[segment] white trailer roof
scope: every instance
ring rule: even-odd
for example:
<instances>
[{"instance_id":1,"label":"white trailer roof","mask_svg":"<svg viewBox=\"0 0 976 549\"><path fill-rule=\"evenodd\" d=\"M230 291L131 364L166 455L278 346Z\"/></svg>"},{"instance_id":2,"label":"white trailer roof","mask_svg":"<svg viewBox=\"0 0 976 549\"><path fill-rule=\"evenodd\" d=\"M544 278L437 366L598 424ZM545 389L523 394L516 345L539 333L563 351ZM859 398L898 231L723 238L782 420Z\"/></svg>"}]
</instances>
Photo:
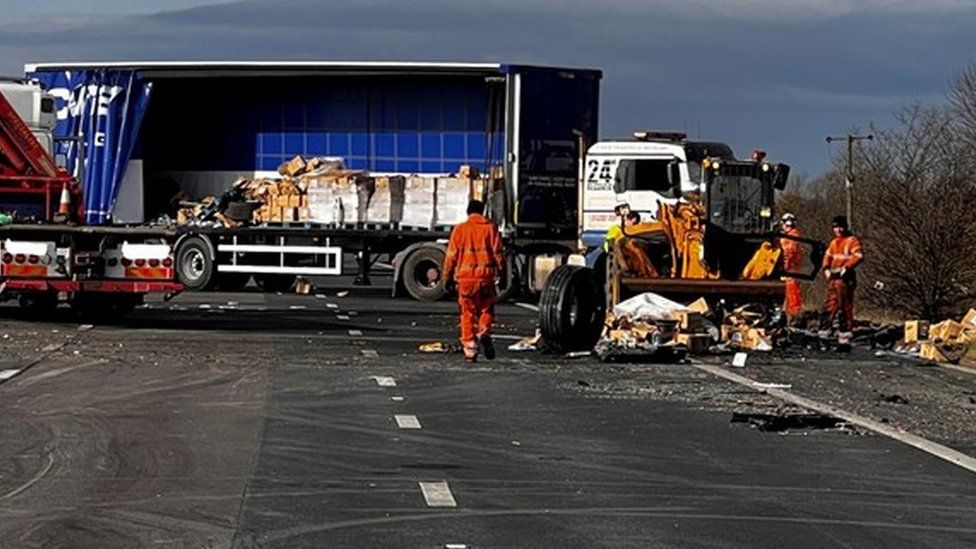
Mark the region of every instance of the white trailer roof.
<instances>
[{"instance_id":1,"label":"white trailer roof","mask_svg":"<svg viewBox=\"0 0 976 549\"><path fill-rule=\"evenodd\" d=\"M110 68L152 71L207 72L244 71L248 72L259 71L372 72L435 72L439 73L499 72L506 66L499 63L386 61L112 61L110 62L60 62L28 63L24 65L25 72L30 73L39 71Z\"/></svg>"}]
</instances>

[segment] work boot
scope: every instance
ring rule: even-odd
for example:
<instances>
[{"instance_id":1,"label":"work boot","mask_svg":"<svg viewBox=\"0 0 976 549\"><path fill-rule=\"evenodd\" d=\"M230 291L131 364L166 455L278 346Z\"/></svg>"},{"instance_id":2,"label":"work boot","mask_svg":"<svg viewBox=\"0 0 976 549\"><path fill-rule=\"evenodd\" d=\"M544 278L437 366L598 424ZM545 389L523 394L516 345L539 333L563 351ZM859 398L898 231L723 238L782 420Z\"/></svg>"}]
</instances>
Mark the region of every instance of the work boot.
<instances>
[{"instance_id":1,"label":"work boot","mask_svg":"<svg viewBox=\"0 0 976 549\"><path fill-rule=\"evenodd\" d=\"M489 333L484 333L479 336L479 342L481 346L481 349L484 354L486 359L490 360L494 359L496 355L495 350L491 336Z\"/></svg>"},{"instance_id":2,"label":"work boot","mask_svg":"<svg viewBox=\"0 0 976 549\"><path fill-rule=\"evenodd\" d=\"M466 343L465 342L462 346L465 362L477 362L478 346L477 342L472 341L470 344Z\"/></svg>"}]
</instances>

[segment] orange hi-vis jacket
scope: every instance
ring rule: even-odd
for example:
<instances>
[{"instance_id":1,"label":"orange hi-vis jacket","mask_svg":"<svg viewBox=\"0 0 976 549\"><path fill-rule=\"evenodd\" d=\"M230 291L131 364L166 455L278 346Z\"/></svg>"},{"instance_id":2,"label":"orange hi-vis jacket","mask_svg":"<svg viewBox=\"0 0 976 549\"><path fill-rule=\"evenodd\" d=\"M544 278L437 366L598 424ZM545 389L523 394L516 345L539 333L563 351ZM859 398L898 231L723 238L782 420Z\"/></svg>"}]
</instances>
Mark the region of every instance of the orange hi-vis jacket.
<instances>
[{"instance_id":1,"label":"orange hi-vis jacket","mask_svg":"<svg viewBox=\"0 0 976 549\"><path fill-rule=\"evenodd\" d=\"M442 277L445 282L452 277L459 282L470 281L493 282L497 274L503 270L504 266L503 246L499 232L495 224L481 214L470 214L467 220L454 227L451 233L443 266Z\"/></svg>"},{"instance_id":2,"label":"orange hi-vis jacket","mask_svg":"<svg viewBox=\"0 0 976 549\"><path fill-rule=\"evenodd\" d=\"M863 259L863 253L861 248L861 244L858 238L852 235L837 237L833 238L829 245L823 260L823 268L833 270L844 268L851 269L857 266Z\"/></svg>"}]
</instances>

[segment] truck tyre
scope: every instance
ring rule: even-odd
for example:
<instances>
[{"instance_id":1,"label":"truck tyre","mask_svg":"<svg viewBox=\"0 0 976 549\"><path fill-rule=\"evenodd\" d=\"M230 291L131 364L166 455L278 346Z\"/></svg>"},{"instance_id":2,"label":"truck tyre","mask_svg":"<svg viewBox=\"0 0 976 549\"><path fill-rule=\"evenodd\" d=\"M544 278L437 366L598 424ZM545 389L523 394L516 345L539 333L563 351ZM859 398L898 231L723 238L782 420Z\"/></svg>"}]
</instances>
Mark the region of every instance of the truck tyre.
<instances>
[{"instance_id":1,"label":"truck tyre","mask_svg":"<svg viewBox=\"0 0 976 549\"><path fill-rule=\"evenodd\" d=\"M58 306L59 301L57 292L48 291L50 292L33 292L20 294L18 298L18 303L26 317L33 319L41 319L49 317L53 314Z\"/></svg>"},{"instance_id":2,"label":"truck tyre","mask_svg":"<svg viewBox=\"0 0 976 549\"><path fill-rule=\"evenodd\" d=\"M295 283L296 279L296 275L282 274L259 274L254 277L262 290L266 292L287 292Z\"/></svg>"},{"instance_id":3,"label":"truck tyre","mask_svg":"<svg viewBox=\"0 0 976 549\"><path fill-rule=\"evenodd\" d=\"M428 247L421 247L412 252L403 263L402 277L404 288L414 298L420 301L436 301L442 299L447 293L441 280L441 270L445 255L444 251L438 248Z\"/></svg>"},{"instance_id":4,"label":"truck tyre","mask_svg":"<svg viewBox=\"0 0 976 549\"><path fill-rule=\"evenodd\" d=\"M75 294L70 301L71 308L78 315L81 320L95 324L110 324L118 321L135 310L137 306L144 302L144 294L108 294L81 292Z\"/></svg>"},{"instance_id":5,"label":"truck tyre","mask_svg":"<svg viewBox=\"0 0 976 549\"><path fill-rule=\"evenodd\" d=\"M550 347L559 352L591 350L599 337L604 323L604 308L600 302L593 270L583 267L564 264L553 271L544 285L539 304L540 314L540 328L543 338Z\"/></svg>"},{"instance_id":6,"label":"truck tyre","mask_svg":"<svg viewBox=\"0 0 976 549\"><path fill-rule=\"evenodd\" d=\"M190 236L180 243L176 252L175 266L178 280L188 289L197 291L207 289L215 279L215 268L213 250L209 241L200 236Z\"/></svg>"}]
</instances>

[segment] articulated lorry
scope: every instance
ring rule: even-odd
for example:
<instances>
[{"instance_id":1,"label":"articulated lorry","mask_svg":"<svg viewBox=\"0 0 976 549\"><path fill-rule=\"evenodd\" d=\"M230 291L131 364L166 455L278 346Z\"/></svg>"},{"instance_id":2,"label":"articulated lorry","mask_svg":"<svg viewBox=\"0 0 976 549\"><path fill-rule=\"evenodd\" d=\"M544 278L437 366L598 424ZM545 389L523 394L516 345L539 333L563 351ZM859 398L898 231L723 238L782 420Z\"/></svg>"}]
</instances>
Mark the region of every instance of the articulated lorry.
<instances>
[{"instance_id":1,"label":"articulated lorry","mask_svg":"<svg viewBox=\"0 0 976 549\"><path fill-rule=\"evenodd\" d=\"M18 154L4 149L0 210L14 214L14 221L1 227L3 294L34 310L49 309L65 299L81 309L126 312L147 293L239 287L253 277L267 289L284 289L298 276L343 274L343 256L356 255L360 278L367 279L372 265L385 256L394 268L394 289L428 301L445 296L439 272L450 225L406 226L398 224L262 222L231 226L168 223L175 210L174 195L190 201L223 194L238 177L274 177L277 166L295 155L336 158L349 168L376 174L446 176L466 165L499 177L485 197L492 217L499 223L511 258L499 292L540 291L552 265L576 251L579 160L585 143L596 140L600 73L596 71L493 64L393 63L214 63L136 63L27 65L25 80L5 82L4 138L20 142ZM70 213L57 212L62 195L71 199Z\"/></svg>"}]
</instances>

